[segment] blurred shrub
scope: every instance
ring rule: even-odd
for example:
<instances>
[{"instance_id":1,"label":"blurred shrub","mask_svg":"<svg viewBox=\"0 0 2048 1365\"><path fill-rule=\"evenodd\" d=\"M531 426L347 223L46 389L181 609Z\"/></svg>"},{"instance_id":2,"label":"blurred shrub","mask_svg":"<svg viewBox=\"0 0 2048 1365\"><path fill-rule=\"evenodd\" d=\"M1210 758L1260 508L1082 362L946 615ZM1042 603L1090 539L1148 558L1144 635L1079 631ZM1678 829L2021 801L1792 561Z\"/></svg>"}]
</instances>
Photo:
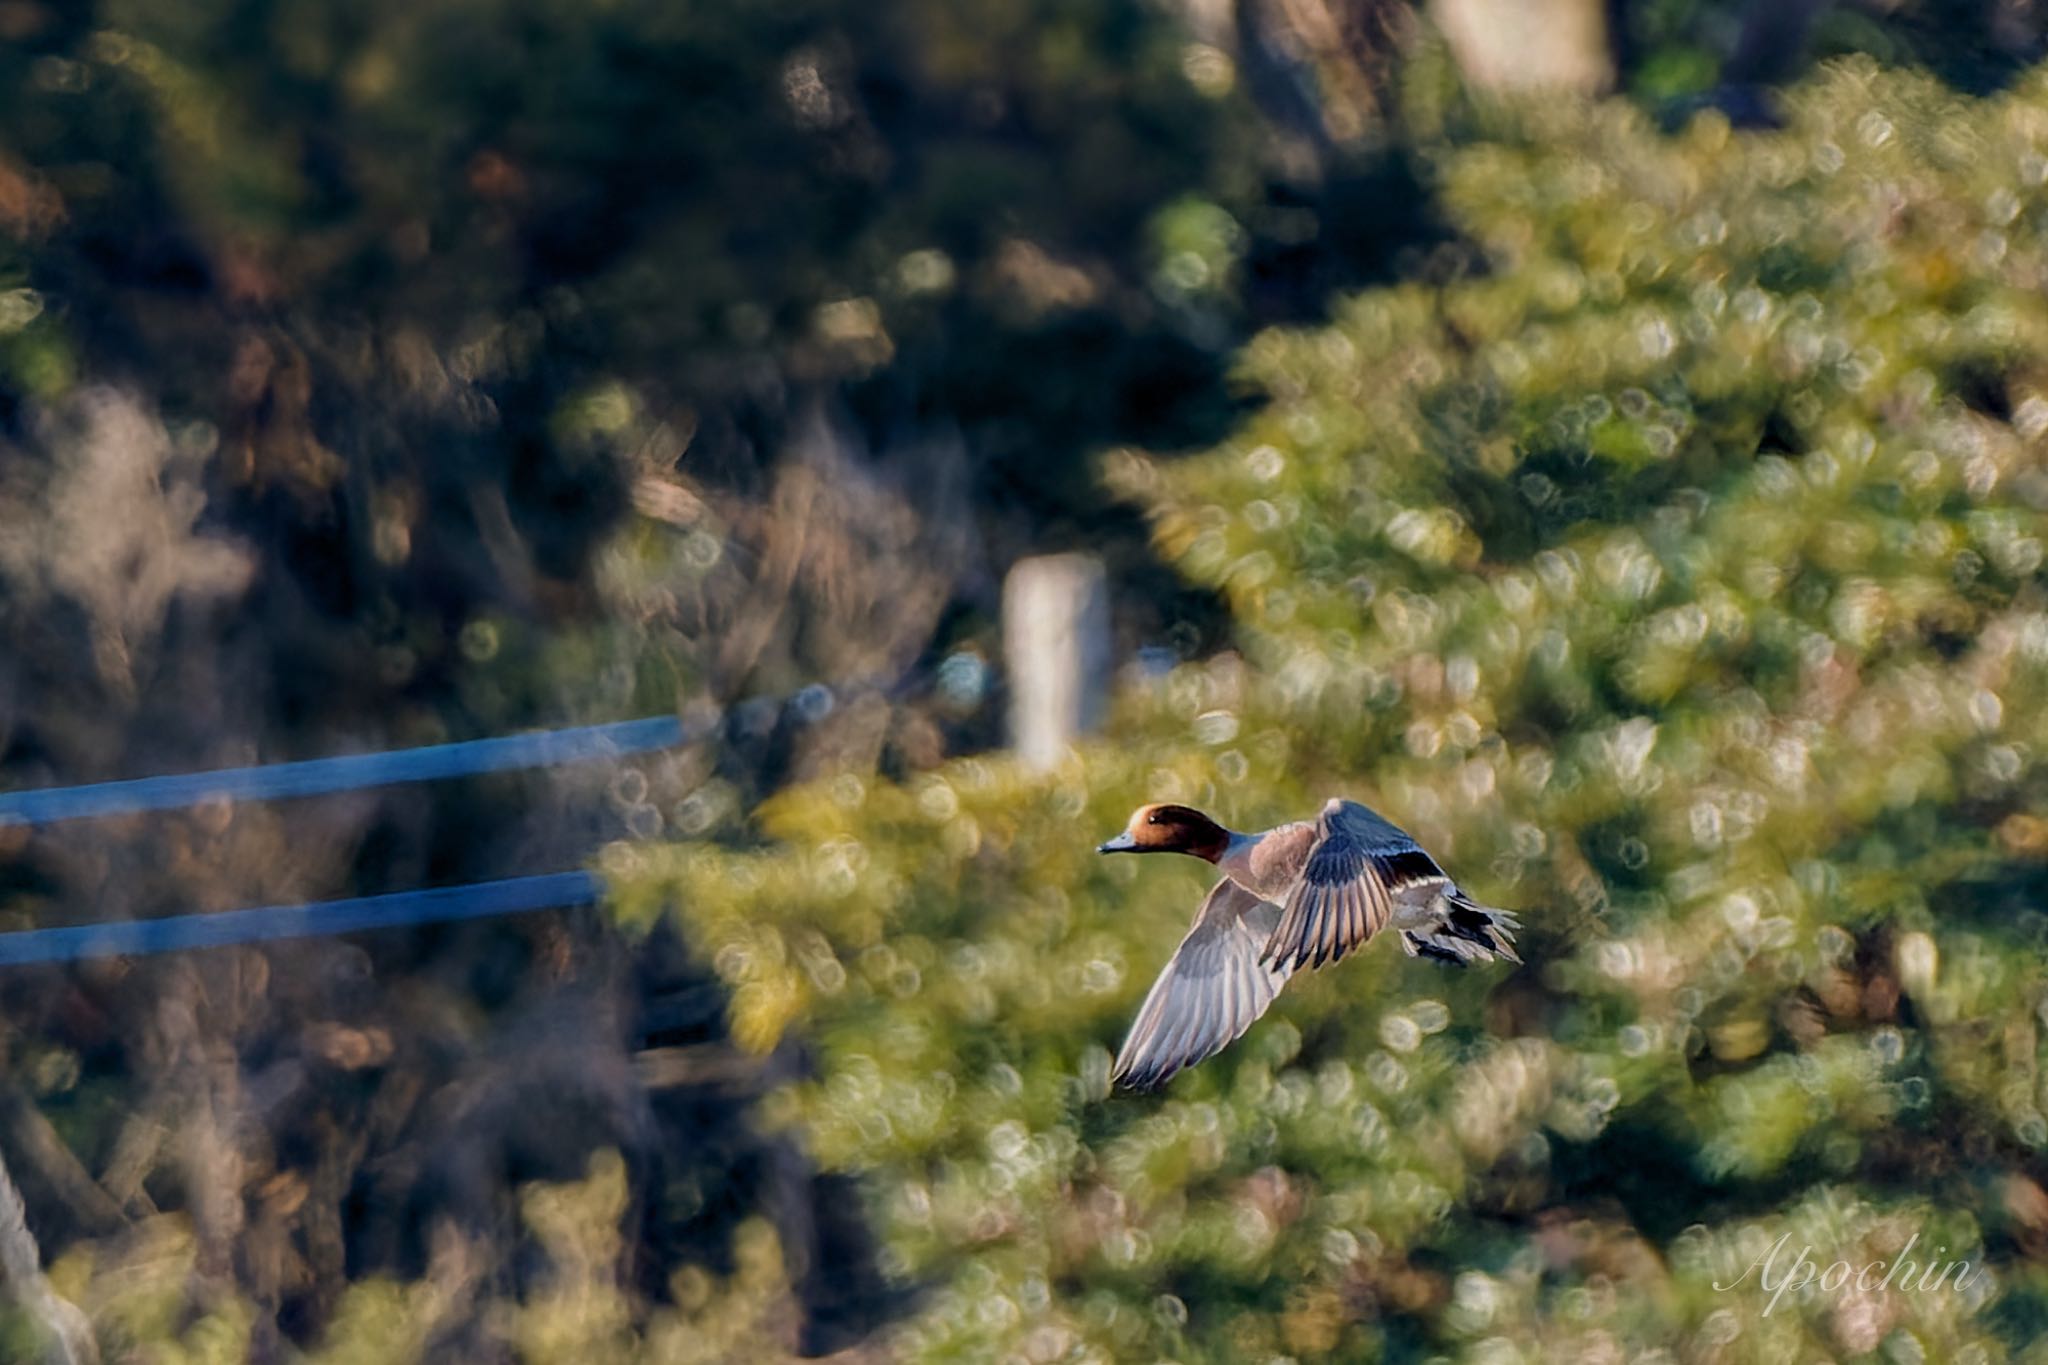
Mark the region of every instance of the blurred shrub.
<instances>
[{"instance_id":1,"label":"blurred shrub","mask_svg":"<svg viewBox=\"0 0 2048 1365\"><path fill-rule=\"evenodd\" d=\"M2048 1305L2042 875L2048 851L2048 600L2040 582L2048 492L2048 79L1975 103L1921 79L1850 65L1794 95L1788 132L1737 135L1711 115L1665 140L1626 107L1532 111L1514 135L1442 152L1439 184L1477 258L1455 281L1367 292L1324 329L1262 335L1242 372L1270 401L1224 445L1184 463L1115 454L1107 476L1152 515L1159 544L1189 578L1227 593L1243 653L1131 683L1111 737L1045 780L993 760L960 761L901 786L845 776L780 796L760 812L765 848L621 854L619 912L643 921L673 902L731 990L734 1034L757 1048L800 1037L817 1071L767 1104L827 1166L861 1174L897 1274L936 1287L900 1338L911 1358L1243 1360L1326 1354L1541 1359L2033 1358ZM1109 1052L1199 898L1202 869L1091 853L1141 798L1191 800L1246 828L1301 816L1342 790L1406 823L1479 894L1525 912L1527 968L1448 974L1383 947L1295 985L1245 1040L1155 1097L1107 1097ZM1917 1247L1994 1268L1963 1291L1769 1294L1732 1281L1781 1235L1858 1266Z\"/></svg>"}]
</instances>

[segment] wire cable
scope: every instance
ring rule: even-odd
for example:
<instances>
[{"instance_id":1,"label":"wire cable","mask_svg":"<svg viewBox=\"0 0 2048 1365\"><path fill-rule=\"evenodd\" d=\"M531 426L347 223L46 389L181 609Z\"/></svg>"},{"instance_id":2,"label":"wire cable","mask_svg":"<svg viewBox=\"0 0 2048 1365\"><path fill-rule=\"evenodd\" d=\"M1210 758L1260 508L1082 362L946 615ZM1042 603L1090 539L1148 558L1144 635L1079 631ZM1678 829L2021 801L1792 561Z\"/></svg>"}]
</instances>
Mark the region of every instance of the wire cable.
<instances>
[{"instance_id":1,"label":"wire cable","mask_svg":"<svg viewBox=\"0 0 2048 1365\"><path fill-rule=\"evenodd\" d=\"M372 787L580 762L675 747L690 738L679 717L664 715L635 720L354 755L76 786L0 793L0 827L180 808L215 799L242 801L285 799Z\"/></svg>"},{"instance_id":2,"label":"wire cable","mask_svg":"<svg viewBox=\"0 0 2048 1365\"><path fill-rule=\"evenodd\" d=\"M573 871L330 901L0 933L0 967L162 952L312 936L322 936L593 904L602 897L603 883L593 872Z\"/></svg>"}]
</instances>

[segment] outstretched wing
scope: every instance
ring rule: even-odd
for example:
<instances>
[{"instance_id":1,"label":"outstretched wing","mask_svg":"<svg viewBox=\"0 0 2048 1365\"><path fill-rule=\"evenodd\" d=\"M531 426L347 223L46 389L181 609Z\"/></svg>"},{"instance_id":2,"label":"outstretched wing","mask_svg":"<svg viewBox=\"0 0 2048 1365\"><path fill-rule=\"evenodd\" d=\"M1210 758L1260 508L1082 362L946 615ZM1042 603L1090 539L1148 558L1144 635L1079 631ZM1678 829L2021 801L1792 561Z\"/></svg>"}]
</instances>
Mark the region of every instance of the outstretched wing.
<instances>
[{"instance_id":1,"label":"outstretched wing","mask_svg":"<svg viewBox=\"0 0 2048 1365\"><path fill-rule=\"evenodd\" d=\"M1334 799L1324 806L1316 827L1316 843L1296 883L1287 894L1280 922L1262 952L1262 960L1291 974L1305 965L1318 966L1343 958L1388 925L1396 899L1411 900L1437 886L1456 890L1437 863L1406 833L1361 804Z\"/></svg>"},{"instance_id":2,"label":"outstretched wing","mask_svg":"<svg viewBox=\"0 0 2048 1365\"><path fill-rule=\"evenodd\" d=\"M1139 1089L1159 1086L1179 1070L1211 1055L1239 1036L1266 1011L1291 971L1261 962L1261 952L1282 912L1225 876L1209 893L1183 941L1149 992L1116 1060L1112 1082Z\"/></svg>"}]
</instances>

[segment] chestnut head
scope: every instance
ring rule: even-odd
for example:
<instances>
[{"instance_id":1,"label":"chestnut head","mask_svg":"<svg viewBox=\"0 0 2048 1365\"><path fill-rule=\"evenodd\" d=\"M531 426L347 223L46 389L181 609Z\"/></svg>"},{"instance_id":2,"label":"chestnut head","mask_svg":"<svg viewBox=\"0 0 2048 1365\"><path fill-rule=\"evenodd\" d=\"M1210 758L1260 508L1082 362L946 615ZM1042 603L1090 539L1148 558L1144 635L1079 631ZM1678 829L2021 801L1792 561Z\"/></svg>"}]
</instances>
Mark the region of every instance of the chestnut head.
<instances>
[{"instance_id":1,"label":"chestnut head","mask_svg":"<svg viewBox=\"0 0 2048 1365\"><path fill-rule=\"evenodd\" d=\"M1190 807L1174 804L1156 803L1140 807L1132 816L1124 832L1098 846L1098 853L1181 853L1202 858L1213 863L1222 857L1229 844L1229 832L1204 814Z\"/></svg>"}]
</instances>

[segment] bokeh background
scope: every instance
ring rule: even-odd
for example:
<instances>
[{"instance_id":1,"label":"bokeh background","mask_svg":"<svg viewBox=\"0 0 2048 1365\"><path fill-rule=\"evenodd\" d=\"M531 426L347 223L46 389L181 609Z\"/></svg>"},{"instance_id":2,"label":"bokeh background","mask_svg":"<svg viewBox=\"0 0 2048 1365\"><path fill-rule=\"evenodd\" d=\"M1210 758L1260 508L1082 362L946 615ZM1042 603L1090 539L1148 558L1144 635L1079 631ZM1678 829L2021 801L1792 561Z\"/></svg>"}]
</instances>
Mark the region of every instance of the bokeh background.
<instances>
[{"instance_id":1,"label":"bokeh background","mask_svg":"<svg viewBox=\"0 0 2048 1365\"><path fill-rule=\"evenodd\" d=\"M25 1216L0 1199L0 1359L75 1362L1448 1361L2048 1360L2048 591L2048 16L2035 0L694 0L0 0L0 788L28 789L680 712L705 738L654 757L292 802L0 829L0 930L232 909L594 865L613 889L605 906L283 944L0 971L0 1152ZM1150 1097L1108 1093L1110 1053L1205 887L1198 865L1092 854L1140 800L1190 801L1245 829L1302 816L1344 792L1411 827L1476 894L1522 910L1526 966L1450 973L1381 946L1294 985L1241 1043ZM1011 751L1003 580L1023 558L1077 549L1104 565L1111 640L1101 729L1047 764ZM1721 1292L1780 1237L1856 1265L1934 1249L1984 1270L1962 1291Z\"/></svg>"}]
</instances>

